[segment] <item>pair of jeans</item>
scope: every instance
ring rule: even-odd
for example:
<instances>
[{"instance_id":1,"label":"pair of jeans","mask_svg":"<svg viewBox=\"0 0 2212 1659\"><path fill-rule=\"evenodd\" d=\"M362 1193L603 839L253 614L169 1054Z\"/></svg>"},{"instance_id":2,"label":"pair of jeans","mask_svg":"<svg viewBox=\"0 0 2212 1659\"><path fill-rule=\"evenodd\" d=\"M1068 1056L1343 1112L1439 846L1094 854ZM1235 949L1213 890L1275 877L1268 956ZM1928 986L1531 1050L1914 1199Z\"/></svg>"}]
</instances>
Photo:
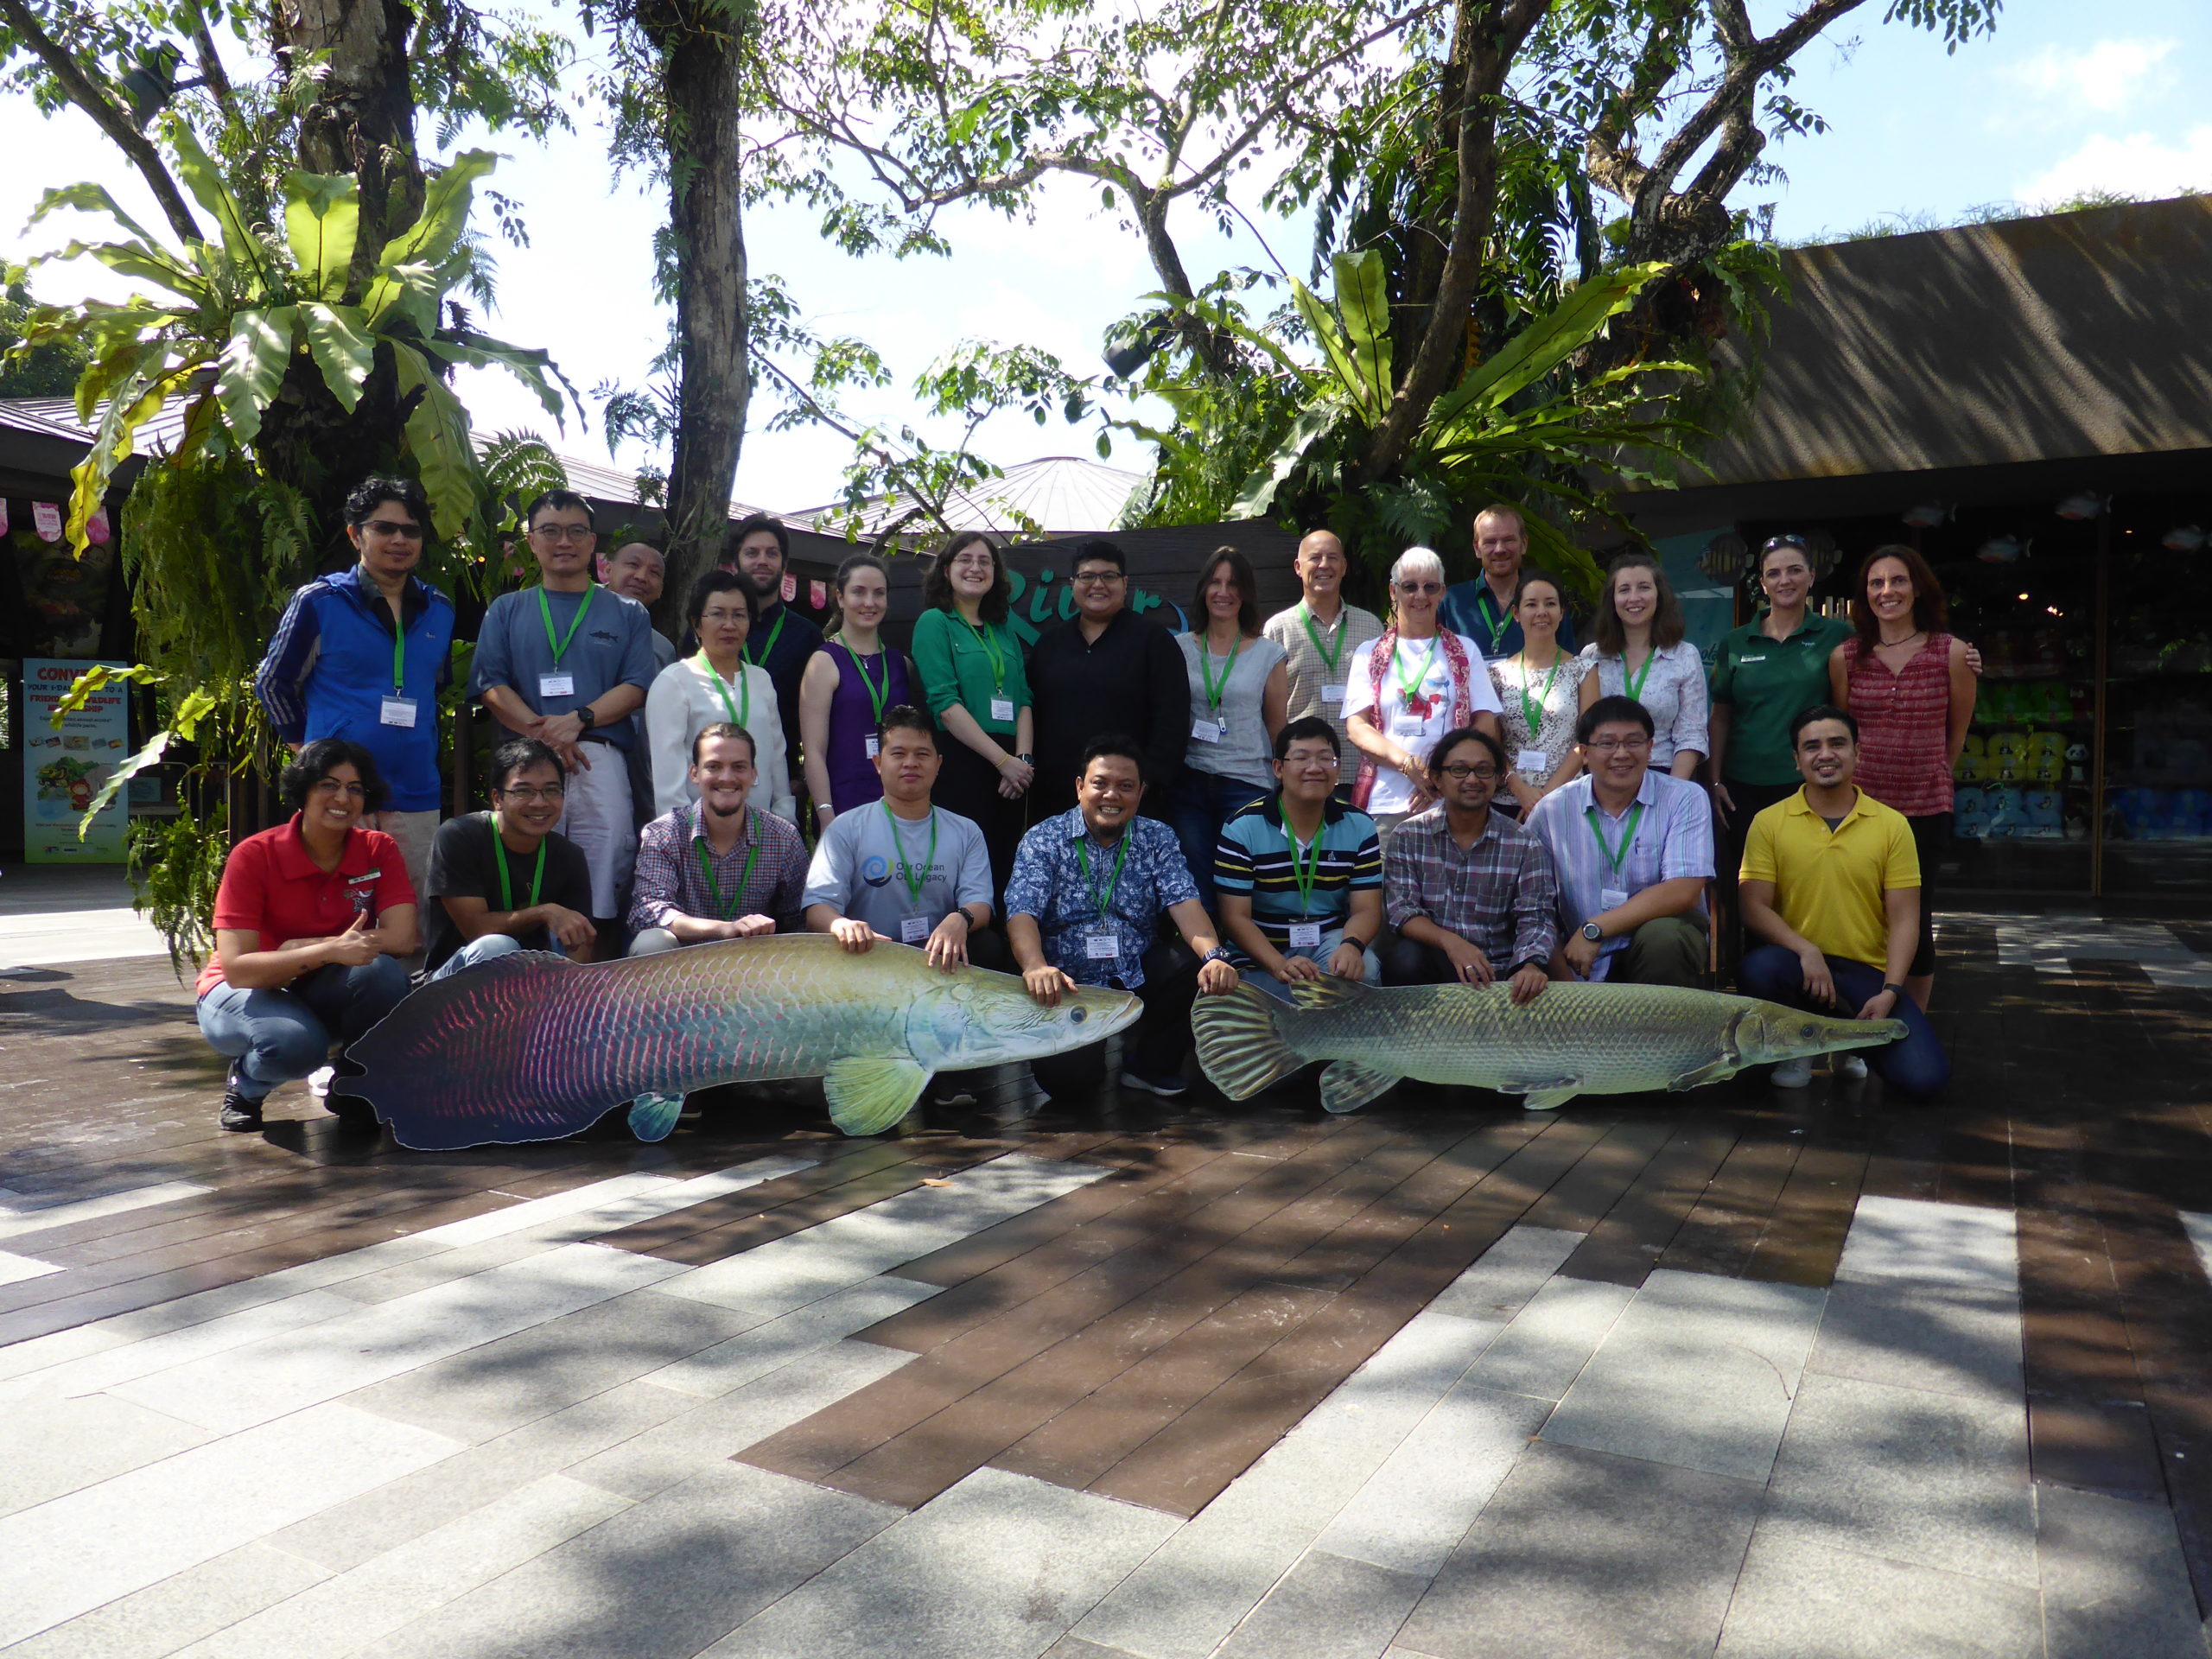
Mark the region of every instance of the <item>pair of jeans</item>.
<instances>
[{"instance_id":1,"label":"pair of jeans","mask_svg":"<svg viewBox=\"0 0 2212 1659\"><path fill-rule=\"evenodd\" d=\"M518 950L522 948L519 941L506 934L489 933L465 944L428 977L425 982L433 982Z\"/></svg>"},{"instance_id":2,"label":"pair of jeans","mask_svg":"<svg viewBox=\"0 0 2212 1659\"><path fill-rule=\"evenodd\" d=\"M247 1101L259 1101L281 1083L306 1077L327 1064L331 1043L351 1044L385 1016L408 994L408 976L396 958L382 956L362 966L327 965L302 976L281 989L245 989L219 982L199 1000L195 1014L200 1032L216 1052L232 1059L232 1083Z\"/></svg>"},{"instance_id":3,"label":"pair of jeans","mask_svg":"<svg viewBox=\"0 0 2212 1659\"><path fill-rule=\"evenodd\" d=\"M1215 912L1214 859L1221 830L1231 816L1252 801L1275 793L1274 785L1241 780L1199 770L1186 764L1176 778L1168 818L1207 912Z\"/></svg>"},{"instance_id":4,"label":"pair of jeans","mask_svg":"<svg viewBox=\"0 0 2212 1659\"><path fill-rule=\"evenodd\" d=\"M1833 1008L1818 1007L1806 994L1802 964L1794 951L1769 944L1748 952L1739 968L1739 987L1745 995L1810 1011L1849 1016L1880 991L1884 983L1883 972L1865 963L1828 956L1825 959L1835 988L1838 1006ZM1914 1101L1925 1102L1939 1097L1948 1084L1950 1067L1948 1056L1923 1013L1910 997L1899 995L1891 1015L1906 1024L1906 1036L1894 1043L1858 1052L1890 1089Z\"/></svg>"},{"instance_id":5,"label":"pair of jeans","mask_svg":"<svg viewBox=\"0 0 2212 1659\"><path fill-rule=\"evenodd\" d=\"M1134 991L1144 1008L1140 1023L1124 1041L1128 1066L1154 1077L1179 1072L1192 1043L1190 1012L1198 993L1198 960L1179 938L1156 941L1141 958L1145 982ZM1071 1096L1094 1091L1103 1080L1104 1041L1032 1063L1038 1084L1052 1096Z\"/></svg>"},{"instance_id":6,"label":"pair of jeans","mask_svg":"<svg viewBox=\"0 0 2212 1659\"><path fill-rule=\"evenodd\" d=\"M1291 948L1281 953L1287 957L1305 957L1321 964L1325 969L1344 935L1342 928L1324 929L1319 946ZM1287 983L1253 966L1240 968L1240 978L1256 988L1287 1003L1294 1001ZM1382 961L1371 945L1366 949L1361 982L1371 987L1383 984Z\"/></svg>"}]
</instances>

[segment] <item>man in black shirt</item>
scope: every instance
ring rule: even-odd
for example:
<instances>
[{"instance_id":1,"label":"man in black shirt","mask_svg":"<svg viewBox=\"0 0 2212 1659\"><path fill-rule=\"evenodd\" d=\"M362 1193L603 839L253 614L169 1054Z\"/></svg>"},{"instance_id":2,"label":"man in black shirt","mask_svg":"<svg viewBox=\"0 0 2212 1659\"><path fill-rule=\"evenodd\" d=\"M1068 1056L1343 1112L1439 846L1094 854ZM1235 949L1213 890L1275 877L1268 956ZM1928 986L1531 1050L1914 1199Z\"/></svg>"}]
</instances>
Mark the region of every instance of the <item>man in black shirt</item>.
<instances>
[{"instance_id":1,"label":"man in black shirt","mask_svg":"<svg viewBox=\"0 0 2212 1659\"><path fill-rule=\"evenodd\" d=\"M802 799L807 795L799 727L800 683L809 661L823 643L822 628L786 605L783 592L789 557L789 533L780 520L767 513L756 513L732 526L722 565L735 570L751 585L759 603L744 648L746 661L766 669L776 692L793 797ZM762 781L763 802L775 792ZM811 814L801 813L800 822L810 822Z\"/></svg>"},{"instance_id":2,"label":"man in black shirt","mask_svg":"<svg viewBox=\"0 0 2212 1659\"><path fill-rule=\"evenodd\" d=\"M1077 545L1072 584L1078 616L1041 634L1033 650L1027 670L1034 707L1036 768L1031 796L1033 822L1074 805L1074 780L1082 773L1083 755L1093 739L1108 732L1128 734L1141 747L1145 777L1172 779L1181 766L1191 723L1188 673L1184 657L1166 629L1127 609L1129 588L1123 551L1110 540L1094 538ZM1166 801L1166 790L1147 791L1144 811L1154 817L1153 800Z\"/></svg>"},{"instance_id":3,"label":"man in black shirt","mask_svg":"<svg viewBox=\"0 0 2212 1659\"><path fill-rule=\"evenodd\" d=\"M432 845L423 910L427 938L426 967L435 978L459 971L518 949L563 951L579 963L590 960L593 943L590 872L582 850L552 829L563 810L564 772L553 751L536 739L516 738L501 744L493 756L492 811L465 815L441 825Z\"/></svg>"}]
</instances>

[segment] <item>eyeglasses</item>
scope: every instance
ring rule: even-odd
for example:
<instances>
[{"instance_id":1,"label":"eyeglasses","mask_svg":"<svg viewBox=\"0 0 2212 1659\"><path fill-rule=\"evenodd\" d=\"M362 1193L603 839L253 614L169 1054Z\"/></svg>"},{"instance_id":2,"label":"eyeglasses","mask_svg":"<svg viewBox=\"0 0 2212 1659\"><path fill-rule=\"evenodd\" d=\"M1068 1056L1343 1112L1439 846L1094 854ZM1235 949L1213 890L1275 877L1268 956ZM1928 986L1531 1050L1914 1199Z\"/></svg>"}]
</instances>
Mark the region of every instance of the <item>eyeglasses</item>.
<instances>
[{"instance_id":1,"label":"eyeglasses","mask_svg":"<svg viewBox=\"0 0 2212 1659\"><path fill-rule=\"evenodd\" d=\"M1444 590L1444 583L1435 582L1402 582L1395 584L1397 591L1407 595L1440 594Z\"/></svg>"},{"instance_id":2,"label":"eyeglasses","mask_svg":"<svg viewBox=\"0 0 2212 1659\"><path fill-rule=\"evenodd\" d=\"M560 784L543 786L515 786L493 791L505 798L524 804L560 802L564 798L564 787Z\"/></svg>"},{"instance_id":3,"label":"eyeglasses","mask_svg":"<svg viewBox=\"0 0 2212 1659\"><path fill-rule=\"evenodd\" d=\"M334 795L342 795L355 799L365 799L368 791L365 785L357 781L343 781L326 777L315 780L311 786L312 792Z\"/></svg>"},{"instance_id":4,"label":"eyeglasses","mask_svg":"<svg viewBox=\"0 0 2212 1659\"><path fill-rule=\"evenodd\" d=\"M1652 740L1648 736L1638 735L1633 737L1594 739L1583 745L1585 748L1597 753L1634 753L1649 749Z\"/></svg>"},{"instance_id":5,"label":"eyeglasses","mask_svg":"<svg viewBox=\"0 0 2212 1659\"><path fill-rule=\"evenodd\" d=\"M1077 571L1071 579L1075 585L1106 586L1124 580L1124 573L1112 570L1098 571Z\"/></svg>"},{"instance_id":6,"label":"eyeglasses","mask_svg":"<svg viewBox=\"0 0 2212 1659\"><path fill-rule=\"evenodd\" d=\"M1295 771L1317 768L1333 771L1340 767L1341 759L1334 754L1287 756L1282 763L1286 768Z\"/></svg>"},{"instance_id":7,"label":"eyeglasses","mask_svg":"<svg viewBox=\"0 0 2212 1659\"><path fill-rule=\"evenodd\" d=\"M530 534L552 543L560 543L573 541L588 541L595 535L594 531L588 525L547 524L531 527Z\"/></svg>"},{"instance_id":8,"label":"eyeglasses","mask_svg":"<svg viewBox=\"0 0 2212 1659\"><path fill-rule=\"evenodd\" d=\"M417 541L422 540L424 533L422 525L410 521L405 523L378 518L365 521L359 528L389 538Z\"/></svg>"},{"instance_id":9,"label":"eyeglasses","mask_svg":"<svg viewBox=\"0 0 2212 1659\"><path fill-rule=\"evenodd\" d=\"M1439 769L1444 776L1457 781L1471 778L1487 782L1494 782L1499 774L1494 766L1484 765L1450 764Z\"/></svg>"},{"instance_id":10,"label":"eyeglasses","mask_svg":"<svg viewBox=\"0 0 2212 1659\"><path fill-rule=\"evenodd\" d=\"M751 613L741 607L736 608L710 608L702 612L699 620L702 624L736 621L744 621L749 625L752 620Z\"/></svg>"}]
</instances>

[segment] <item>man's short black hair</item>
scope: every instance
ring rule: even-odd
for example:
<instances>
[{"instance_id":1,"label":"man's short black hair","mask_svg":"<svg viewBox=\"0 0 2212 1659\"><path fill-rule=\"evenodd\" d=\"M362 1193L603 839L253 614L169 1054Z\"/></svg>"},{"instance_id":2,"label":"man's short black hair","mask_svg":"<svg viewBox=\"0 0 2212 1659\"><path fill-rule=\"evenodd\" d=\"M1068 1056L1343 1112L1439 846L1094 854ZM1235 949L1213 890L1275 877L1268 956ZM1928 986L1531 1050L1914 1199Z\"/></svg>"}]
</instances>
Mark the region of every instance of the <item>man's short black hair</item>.
<instances>
[{"instance_id":1,"label":"man's short black hair","mask_svg":"<svg viewBox=\"0 0 2212 1659\"><path fill-rule=\"evenodd\" d=\"M1802 709L1793 717L1789 725L1789 740L1793 751L1798 745L1800 735L1805 726L1824 721L1834 721L1845 725L1855 746L1859 739L1859 722L1848 710L1827 703L1821 703Z\"/></svg>"},{"instance_id":2,"label":"man's short black hair","mask_svg":"<svg viewBox=\"0 0 2212 1659\"><path fill-rule=\"evenodd\" d=\"M700 764L703 744L708 741L731 739L742 741L747 747L749 759L757 766L757 745L751 733L741 725L728 721L716 721L703 728L694 737L691 747L691 764L695 766Z\"/></svg>"},{"instance_id":3,"label":"man's short black hair","mask_svg":"<svg viewBox=\"0 0 2212 1659\"><path fill-rule=\"evenodd\" d=\"M385 476L372 476L365 480L346 496L343 509L344 522L350 527L358 528L374 517L376 507L387 501L396 502L406 508L427 533L430 524L430 511L423 487L415 480Z\"/></svg>"},{"instance_id":4,"label":"man's short black hair","mask_svg":"<svg viewBox=\"0 0 2212 1659\"><path fill-rule=\"evenodd\" d=\"M912 704L896 704L887 709L877 728L879 743L893 729L918 732L929 737L933 746L937 746L937 730L928 714L920 707Z\"/></svg>"},{"instance_id":5,"label":"man's short black hair","mask_svg":"<svg viewBox=\"0 0 2212 1659\"><path fill-rule=\"evenodd\" d=\"M1084 747L1079 760L1078 779L1086 774L1092 761L1102 757L1126 758L1135 763L1141 785L1147 781L1146 763L1141 746L1133 738L1123 733L1105 733L1096 737Z\"/></svg>"},{"instance_id":6,"label":"man's short black hair","mask_svg":"<svg viewBox=\"0 0 2212 1659\"><path fill-rule=\"evenodd\" d=\"M595 516L591 503L582 495L566 488L556 488L541 493L528 503L524 514L524 529L534 529L536 518L542 511L582 511L595 531Z\"/></svg>"},{"instance_id":7,"label":"man's short black hair","mask_svg":"<svg viewBox=\"0 0 2212 1659\"><path fill-rule=\"evenodd\" d=\"M1109 538L1092 537L1078 543L1074 550L1071 572L1080 569L1084 563L1094 561L1109 563L1120 574L1127 575L1127 559L1122 549Z\"/></svg>"},{"instance_id":8,"label":"man's short black hair","mask_svg":"<svg viewBox=\"0 0 2212 1659\"><path fill-rule=\"evenodd\" d=\"M1341 743L1335 731L1325 720L1319 716L1306 716L1286 723L1277 735L1273 747L1274 759L1278 762L1284 760L1292 743L1297 741L1325 737L1332 753L1341 759Z\"/></svg>"},{"instance_id":9,"label":"man's short black hair","mask_svg":"<svg viewBox=\"0 0 2212 1659\"><path fill-rule=\"evenodd\" d=\"M490 789L505 793L517 772L526 772L540 765L550 765L557 779L565 782L565 772L556 753L539 739L517 736L501 742L491 755Z\"/></svg>"},{"instance_id":10,"label":"man's short black hair","mask_svg":"<svg viewBox=\"0 0 2212 1659\"><path fill-rule=\"evenodd\" d=\"M694 581L686 599L684 617L696 631L708 600L717 593L736 593L741 595L747 613L748 624L758 622L760 601L750 582L735 571L715 567L704 572Z\"/></svg>"},{"instance_id":11,"label":"man's short black hair","mask_svg":"<svg viewBox=\"0 0 2212 1659\"><path fill-rule=\"evenodd\" d=\"M734 524L728 532L728 558L734 563L738 550L748 537L755 532L766 531L774 537L782 557L787 563L790 555L789 531L781 519L768 512L756 512Z\"/></svg>"},{"instance_id":12,"label":"man's short black hair","mask_svg":"<svg viewBox=\"0 0 2212 1659\"><path fill-rule=\"evenodd\" d=\"M279 786L281 800L291 811L302 810L313 787L340 765L352 765L365 788L364 810L372 812L380 810L388 793L372 754L364 746L346 738L327 737L308 743L280 773Z\"/></svg>"},{"instance_id":13,"label":"man's short black hair","mask_svg":"<svg viewBox=\"0 0 2212 1659\"><path fill-rule=\"evenodd\" d=\"M1575 729L1576 741L1583 745L1588 744L1598 728L1605 724L1625 721L1639 725L1647 739L1656 735L1656 726L1649 711L1639 702L1624 695L1602 696L1579 716Z\"/></svg>"},{"instance_id":14,"label":"man's short black hair","mask_svg":"<svg viewBox=\"0 0 2212 1659\"><path fill-rule=\"evenodd\" d=\"M1507 760L1503 745L1488 733L1471 727L1462 727L1448 732L1434 744L1429 753L1428 764L1432 772L1441 766L1452 750L1462 743L1471 741L1480 743L1491 754L1498 774L1502 779L1507 772Z\"/></svg>"}]
</instances>

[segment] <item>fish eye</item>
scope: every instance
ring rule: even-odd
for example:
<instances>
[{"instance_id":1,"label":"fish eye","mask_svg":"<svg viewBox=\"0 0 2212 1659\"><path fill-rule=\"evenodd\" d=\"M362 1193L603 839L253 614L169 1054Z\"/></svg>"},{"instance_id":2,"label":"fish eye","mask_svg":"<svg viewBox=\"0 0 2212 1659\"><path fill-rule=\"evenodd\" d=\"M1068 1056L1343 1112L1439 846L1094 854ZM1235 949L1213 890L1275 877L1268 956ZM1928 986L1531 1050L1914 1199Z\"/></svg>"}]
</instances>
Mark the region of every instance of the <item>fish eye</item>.
<instances>
[{"instance_id":1,"label":"fish eye","mask_svg":"<svg viewBox=\"0 0 2212 1659\"><path fill-rule=\"evenodd\" d=\"M1809 1039L1815 1035L1816 1028L1814 1025L1808 1023L1801 1027L1801 1036Z\"/></svg>"},{"instance_id":2,"label":"fish eye","mask_svg":"<svg viewBox=\"0 0 2212 1659\"><path fill-rule=\"evenodd\" d=\"M1087 1017L1087 1009L1078 1007L1071 1010L1070 1018L1071 1024L1082 1024Z\"/></svg>"}]
</instances>

